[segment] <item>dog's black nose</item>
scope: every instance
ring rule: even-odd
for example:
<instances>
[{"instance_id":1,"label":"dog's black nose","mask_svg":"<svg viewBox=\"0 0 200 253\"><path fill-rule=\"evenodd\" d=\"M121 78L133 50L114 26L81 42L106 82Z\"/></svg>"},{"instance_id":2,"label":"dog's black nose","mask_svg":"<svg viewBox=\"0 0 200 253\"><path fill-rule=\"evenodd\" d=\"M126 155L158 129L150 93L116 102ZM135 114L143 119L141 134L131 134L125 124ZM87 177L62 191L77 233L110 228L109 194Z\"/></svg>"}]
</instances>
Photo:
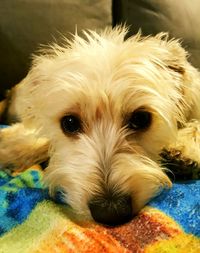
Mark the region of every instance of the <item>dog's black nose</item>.
<instances>
[{"instance_id":1,"label":"dog's black nose","mask_svg":"<svg viewBox=\"0 0 200 253\"><path fill-rule=\"evenodd\" d=\"M89 208L91 212L91 214L93 218L96 222L111 226L114 226L126 223L127 222L133 217L132 206L132 201L131 196L127 195L120 195L118 196L94 197L89 203Z\"/></svg>"}]
</instances>

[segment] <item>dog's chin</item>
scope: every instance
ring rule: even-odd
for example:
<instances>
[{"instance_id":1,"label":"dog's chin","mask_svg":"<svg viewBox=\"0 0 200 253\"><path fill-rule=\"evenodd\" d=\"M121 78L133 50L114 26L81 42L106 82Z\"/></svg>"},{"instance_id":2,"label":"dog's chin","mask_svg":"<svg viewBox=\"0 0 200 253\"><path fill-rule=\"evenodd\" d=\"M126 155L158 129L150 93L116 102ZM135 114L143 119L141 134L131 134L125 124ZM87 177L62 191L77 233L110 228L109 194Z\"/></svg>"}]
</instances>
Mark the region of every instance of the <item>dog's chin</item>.
<instances>
[{"instance_id":1,"label":"dog's chin","mask_svg":"<svg viewBox=\"0 0 200 253\"><path fill-rule=\"evenodd\" d=\"M58 189L61 193L61 198L63 202L69 205L78 216L85 220L94 220L99 223L107 225L119 225L127 222L133 218L151 199L160 193L162 189L171 186L171 182L161 168L154 162L148 159L146 163L138 162L138 167L136 167L136 161L130 159L126 162L122 161L122 165L118 162L120 167L116 167L109 176L109 181L103 182L101 178L91 172L90 174L84 173L84 170L79 167L79 173L72 173L66 168L70 165L54 169L50 164L45 174L45 181L49 187L51 196L55 196L55 193ZM131 166L133 162L135 167Z\"/></svg>"},{"instance_id":2,"label":"dog's chin","mask_svg":"<svg viewBox=\"0 0 200 253\"><path fill-rule=\"evenodd\" d=\"M131 194L132 204L131 210L131 214L127 214L127 218L121 220L121 216L117 218L118 220L114 217L110 217L110 220L98 218L94 217L88 205L89 201L88 202L89 197L87 192L76 192L75 188L73 191L69 191L67 185L60 185L59 189L62 203L66 205L66 204L70 206L70 211L72 216L77 218L75 219L82 222L96 222L108 226L115 226L122 225L132 220L142 209L151 200L162 192L164 188L161 185L161 183L152 183L147 180L143 182L143 187L146 189L140 192L136 190ZM103 214L109 212L106 205L104 209L104 205L102 202L102 206L97 206ZM166 183L165 187L170 187L170 182L166 179ZM55 194L53 194L53 198L55 198Z\"/></svg>"}]
</instances>

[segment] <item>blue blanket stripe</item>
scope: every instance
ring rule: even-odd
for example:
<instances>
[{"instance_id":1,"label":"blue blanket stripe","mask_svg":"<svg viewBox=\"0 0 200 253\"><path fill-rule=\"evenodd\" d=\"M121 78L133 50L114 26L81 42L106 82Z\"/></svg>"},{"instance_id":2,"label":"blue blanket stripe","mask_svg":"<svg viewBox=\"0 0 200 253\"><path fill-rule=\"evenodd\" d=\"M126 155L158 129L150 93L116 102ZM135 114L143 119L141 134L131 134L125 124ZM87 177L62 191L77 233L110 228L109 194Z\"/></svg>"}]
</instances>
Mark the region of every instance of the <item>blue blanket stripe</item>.
<instances>
[{"instance_id":1,"label":"blue blanket stripe","mask_svg":"<svg viewBox=\"0 0 200 253\"><path fill-rule=\"evenodd\" d=\"M166 191L152 201L151 200L150 205L162 211L171 217L182 226L185 232L193 234L200 237L200 180L193 181L189 181L180 183L175 183L170 191Z\"/></svg>"},{"instance_id":2,"label":"blue blanket stripe","mask_svg":"<svg viewBox=\"0 0 200 253\"><path fill-rule=\"evenodd\" d=\"M8 175L4 172L0 170L0 235L1 235L8 231L17 225L22 223L28 216L34 207L40 202L46 199L49 199L48 192L43 186L41 182L41 172L33 170L29 170L15 177Z\"/></svg>"}]
</instances>

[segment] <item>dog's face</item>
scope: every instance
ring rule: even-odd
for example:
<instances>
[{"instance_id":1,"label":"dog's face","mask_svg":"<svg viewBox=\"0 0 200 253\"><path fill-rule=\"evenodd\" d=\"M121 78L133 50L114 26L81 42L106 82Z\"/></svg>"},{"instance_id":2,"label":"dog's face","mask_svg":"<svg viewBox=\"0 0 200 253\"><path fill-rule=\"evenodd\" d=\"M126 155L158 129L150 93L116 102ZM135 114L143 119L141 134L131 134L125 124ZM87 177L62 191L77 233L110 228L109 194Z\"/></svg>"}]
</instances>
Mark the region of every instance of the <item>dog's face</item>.
<instances>
[{"instance_id":1,"label":"dog's face","mask_svg":"<svg viewBox=\"0 0 200 253\"><path fill-rule=\"evenodd\" d=\"M50 141L52 147L50 153L51 159L45 175L45 179L49 186L51 192L58 188L62 190L65 199L76 211L92 217L99 222L107 224L116 224L125 222L141 209L147 201L151 198L163 187L170 186L170 181L158 164L160 151L176 134L178 121L183 121L183 110L186 106L182 97L182 89L185 59L185 54L176 41L161 40L162 35L143 39L138 35L124 42L125 29L118 29L99 35L95 33L86 33L87 41L75 36L74 40L67 48L55 46L52 50L36 58L32 69L22 84L20 109L25 120L32 121Z\"/></svg>"}]
</instances>

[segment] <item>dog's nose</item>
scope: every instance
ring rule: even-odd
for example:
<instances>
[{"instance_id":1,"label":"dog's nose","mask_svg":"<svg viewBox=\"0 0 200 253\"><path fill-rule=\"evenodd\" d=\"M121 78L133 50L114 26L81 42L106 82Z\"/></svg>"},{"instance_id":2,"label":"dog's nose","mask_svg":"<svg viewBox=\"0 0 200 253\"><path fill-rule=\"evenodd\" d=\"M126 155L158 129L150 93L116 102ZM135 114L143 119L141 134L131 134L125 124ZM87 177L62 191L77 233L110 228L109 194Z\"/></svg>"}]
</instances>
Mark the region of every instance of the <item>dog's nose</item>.
<instances>
[{"instance_id":1,"label":"dog's nose","mask_svg":"<svg viewBox=\"0 0 200 253\"><path fill-rule=\"evenodd\" d=\"M131 196L127 195L118 195L120 196L102 197L95 197L90 201L88 205L92 216L95 221L102 224L112 226L123 224L129 221L133 217L132 206L132 201Z\"/></svg>"}]
</instances>

